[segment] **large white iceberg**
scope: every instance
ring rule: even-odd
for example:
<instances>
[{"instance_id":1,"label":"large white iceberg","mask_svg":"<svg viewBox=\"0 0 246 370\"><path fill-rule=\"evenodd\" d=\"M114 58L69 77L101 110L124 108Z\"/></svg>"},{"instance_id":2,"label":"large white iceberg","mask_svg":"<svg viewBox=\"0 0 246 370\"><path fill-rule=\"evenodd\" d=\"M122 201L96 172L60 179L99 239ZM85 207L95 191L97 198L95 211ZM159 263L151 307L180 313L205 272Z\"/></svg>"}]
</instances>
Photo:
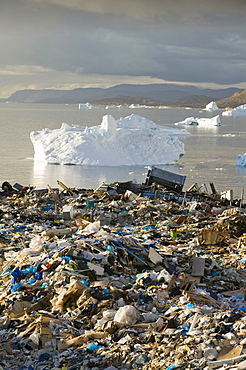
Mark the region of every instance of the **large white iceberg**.
<instances>
[{"instance_id":1,"label":"large white iceberg","mask_svg":"<svg viewBox=\"0 0 246 370\"><path fill-rule=\"evenodd\" d=\"M246 114L246 104L242 105L241 105L232 110L227 110L223 112L222 113L223 116L245 116Z\"/></svg>"},{"instance_id":2,"label":"large white iceberg","mask_svg":"<svg viewBox=\"0 0 246 370\"><path fill-rule=\"evenodd\" d=\"M237 166L241 166L246 167L246 153L242 155L241 154L237 156L236 163Z\"/></svg>"},{"instance_id":3,"label":"large white iceberg","mask_svg":"<svg viewBox=\"0 0 246 370\"><path fill-rule=\"evenodd\" d=\"M175 125L184 125L201 126L205 127L210 126L220 126L221 124L220 116L218 115L214 116L216 117L208 118L201 118L187 117L185 120L175 123Z\"/></svg>"},{"instance_id":4,"label":"large white iceberg","mask_svg":"<svg viewBox=\"0 0 246 370\"><path fill-rule=\"evenodd\" d=\"M73 126L63 123L60 129L51 130L46 128L41 131L31 132L30 136L34 149L34 160L40 160L49 163L65 164L111 166L128 165L143 165L168 164L176 162L184 153L184 145L176 136L191 135L185 130L175 129L163 126L157 125L152 121L133 114L130 116L116 120L110 115L103 116L101 125L90 127Z\"/></svg>"},{"instance_id":5,"label":"large white iceberg","mask_svg":"<svg viewBox=\"0 0 246 370\"><path fill-rule=\"evenodd\" d=\"M209 111L214 111L218 110L217 104L213 101L211 101L211 102L207 104L204 110Z\"/></svg>"}]
</instances>

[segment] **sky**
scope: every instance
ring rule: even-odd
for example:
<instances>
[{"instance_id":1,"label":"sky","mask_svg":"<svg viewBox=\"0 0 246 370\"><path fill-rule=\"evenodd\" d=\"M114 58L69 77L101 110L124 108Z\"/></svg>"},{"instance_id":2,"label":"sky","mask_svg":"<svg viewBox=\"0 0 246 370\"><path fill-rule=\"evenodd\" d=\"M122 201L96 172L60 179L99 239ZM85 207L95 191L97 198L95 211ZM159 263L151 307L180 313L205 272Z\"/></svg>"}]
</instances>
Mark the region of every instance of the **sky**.
<instances>
[{"instance_id":1,"label":"sky","mask_svg":"<svg viewBox=\"0 0 246 370\"><path fill-rule=\"evenodd\" d=\"M203 87L217 88L236 87L246 89L246 0L76 0L0 0L0 98L7 98L17 90L30 89L71 89L87 87L96 87L105 88L123 83L138 84L165 83L188 84Z\"/></svg>"}]
</instances>

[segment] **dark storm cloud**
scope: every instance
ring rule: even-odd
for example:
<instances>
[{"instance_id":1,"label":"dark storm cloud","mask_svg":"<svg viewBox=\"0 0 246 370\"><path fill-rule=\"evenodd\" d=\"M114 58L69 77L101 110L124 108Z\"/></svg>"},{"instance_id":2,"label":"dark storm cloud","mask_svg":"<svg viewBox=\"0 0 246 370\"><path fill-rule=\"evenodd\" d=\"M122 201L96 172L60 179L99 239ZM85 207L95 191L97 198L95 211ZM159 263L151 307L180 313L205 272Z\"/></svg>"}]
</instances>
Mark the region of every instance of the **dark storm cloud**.
<instances>
[{"instance_id":1,"label":"dark storm cloud","mask_svg":"<svg viewBox=\"0 0 246 370\"><path fill-rule=\"evenodd\" d=\"M8 66L15 66L12 75L21 73L19 66L30 66L30 70L26 67L22 67L23 75L42 73L45 80L45 71L59 71L78 74L78 76L93 74L101 75L146 76L172 81L197 83L202 82L210 82L222 84L234 84L242 82L246 73L245 57L246 51L246 31L245 26L246 0L218 0L197 1L191 0L126 0L86 0L1 0L0 5L0 73L4 80L9 75ZM51 72L46 86L49 88Z\"/></svg>"}]
</instances>

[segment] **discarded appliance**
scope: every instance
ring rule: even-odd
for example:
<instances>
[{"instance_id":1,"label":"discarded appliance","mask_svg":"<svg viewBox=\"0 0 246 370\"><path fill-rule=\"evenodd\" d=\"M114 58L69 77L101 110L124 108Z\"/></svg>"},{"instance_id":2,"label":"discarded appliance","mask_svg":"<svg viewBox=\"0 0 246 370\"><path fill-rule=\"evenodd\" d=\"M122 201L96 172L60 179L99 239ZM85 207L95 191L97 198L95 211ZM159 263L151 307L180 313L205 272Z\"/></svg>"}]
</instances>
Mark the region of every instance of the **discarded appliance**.
<instances>
[{"instance_id":1,"label":"discarded appliance","mask_svg":"<svg viewBox=\"0 0 246 370\"><path fill-rule=\"evenodd\" d=\"M173 190L171 191L181 192L184 184L185 182L186 176L179 175L174 173L157 168L153 166L149 168L146 179L145 186L149 186L153 184L153 183L164 186L167 190Z\"/></svg>"},{"instance_id":2,"label":"discarded appliance","mask_svg":"<svg viewBox=\"0 0 246 370\"><path fill-rule=\"evenodd\" d=\"M233 201L233 190L231 189L226 191L221 192L221 199L227 200L229 201Z\"/></svg>"}]
</instances>

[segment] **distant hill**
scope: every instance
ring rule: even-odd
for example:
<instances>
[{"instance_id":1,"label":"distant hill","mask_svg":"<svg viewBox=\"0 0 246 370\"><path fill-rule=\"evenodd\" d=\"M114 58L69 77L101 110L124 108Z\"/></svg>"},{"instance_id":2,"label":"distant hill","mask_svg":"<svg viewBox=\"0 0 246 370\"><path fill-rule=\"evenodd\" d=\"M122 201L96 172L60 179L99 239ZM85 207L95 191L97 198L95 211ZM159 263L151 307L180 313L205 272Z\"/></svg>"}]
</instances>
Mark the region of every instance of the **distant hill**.
<instances>
[{"instance_id":1,"label":"distant hill","mask_svg":"<svg viewBox=\"0 0 246 370\"><path fill-rule=\"evenodd\" d=\"M216 103L218 107L218 108L222 109L229 108L236 108L236 107L241 105L246 104L246 90L242 90L237 92L230 97L220 100L219 99Z\"/></svg>"},{"instance_id":2,"label":"distant hill","mask_svg":"<svg viewBox=\"0 0 246 370\"><path fill-rule=\"evenodd\" d=\"M172 103L171 105L175 107L184 107L199 108L203 108L209 103L212 101L216 101L217 100L213 98L215 97L210 97L202 95L192 95L190 96L184 97L177 100Z\"/></svg>"},{"instance_id":3,"label":"distant hill","mask_svg":"<svg viewBox=\"0 0 246 370\"><path fill-rule=\"evenodd\" d=\"M227 98L240 91L238 88L218 89L200 89L194 86L187 85L161 84L135 85L122 84L105 89L99 88L82 88L71 90L59 90L51 89L33 90L32 89L15 91L7 100L13 102L21 103L72 104L76 104L89 102L94 104L96 102L105 102L107 105L115 103L120 104L129 104L138 102L138 104L155 105L174 105L181 104L187 106L193 106L195 101L199 107L213 100L215 101Z\"/></svg>"},{"instance_id":4,"label":"distant hill","mask_svg":"<svg viewBox=\"0 0 246 370\"><path fill-rule=\"evenodd\" d=\"M184 97L174 101L164 101L141 97L137 96L133 97L125 96L119 95L121 96L116 96L112 98L102 99L103 100L98 100L91 102L95 105L124 105L128 106L132 104L137 104L151 106L160 106L181 107L192 107L203 108L210 102L215 99L213 97L209 97L201 95L195 95Z\"/></svg>"},{"instance_id":5,"label":"distant hill","mask_svg":"<svg viewBox=\"0 0 246 370\"><path fill-rule=\"evenodd\" d=\"M145 97L133 96L135 97L129 96L120 95L113 97L100 100L96 100L92 102L94 106L95 105L103 106L114 105L123 105L128 106L132 104L137 104L149 106L159 106L164 104L164 102L160 100L156 100L149 98Z\"/></svg>"}]
</instances>

